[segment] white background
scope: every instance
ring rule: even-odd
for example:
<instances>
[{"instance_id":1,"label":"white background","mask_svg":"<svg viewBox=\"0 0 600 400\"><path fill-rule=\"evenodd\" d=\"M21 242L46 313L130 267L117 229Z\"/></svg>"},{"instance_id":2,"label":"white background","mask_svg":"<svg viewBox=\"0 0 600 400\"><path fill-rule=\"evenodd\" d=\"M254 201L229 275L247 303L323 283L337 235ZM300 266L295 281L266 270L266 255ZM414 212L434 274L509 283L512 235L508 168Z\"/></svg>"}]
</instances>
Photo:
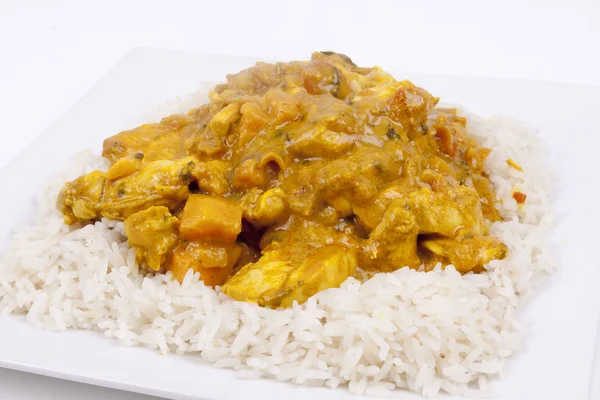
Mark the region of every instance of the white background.
<instances>
[{"instance_id":1,"label":"white background","mask_svg":"<svg viewBox=\"0 0 600 400\"><path fill-rule=\"evenodd\" d=\"M378 64L388 69L447 74L545 80L600 85L600 1L508 1L496 2L474 1L328 1L324 0L264 1L249 0L237 2L180 0L176 1L44 1L0 0L0 167L7 163L38 134L79 99L132 48L142 46L162 47L203 52L255 56L273 59L308 58L313 50L333 50L346 53L361 64ZM94 387L0 369L0 399L17 400L55 399L68 400L83 399L146 400L150 397ZM594 398L600 399L600 369L597 375Z\"/></svg>"}]
</instances>

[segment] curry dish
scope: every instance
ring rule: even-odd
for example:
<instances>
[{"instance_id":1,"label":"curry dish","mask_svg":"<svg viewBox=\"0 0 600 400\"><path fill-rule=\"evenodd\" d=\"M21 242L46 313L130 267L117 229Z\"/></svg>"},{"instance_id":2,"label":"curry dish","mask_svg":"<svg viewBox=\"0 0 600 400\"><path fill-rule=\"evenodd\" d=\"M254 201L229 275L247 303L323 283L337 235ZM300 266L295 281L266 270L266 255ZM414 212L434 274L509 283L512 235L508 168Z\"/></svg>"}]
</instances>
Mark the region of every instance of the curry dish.
<instances>
[{"instance_id":1,"label":"curry dish","mask_svg":"<svg viewBox=\"0 0 600 400\"><path fill-rule=\"evenodd\" d=\"M495 192L482 167L490 150L479 146L466 132L466 121L452 109L435 108L438 99L408 81L397 81L379 68L360 68L344 55L328 52L315 53L309 62L262 63L229 77L210 93L210 102L183 115L174 115L105 139L102 155L112 163L107 172L94 171L64 185L57 202L67 224L86 223L103 218L124 221L125 232L139 264L152 271L169 272L181 282L189 269L198 272L205 285L222 286L222 291L234 299L271 307L289 307L294 301L303 302L321 290L338 286L351 275L363 280L377 272L389 272L406 266L428 270L438 264L455 266L461 273L482 271L487 262L505 257L507 247L498 239L488 235L488 223L501 220L495 208Z\"/></svg>"}]
</instances>

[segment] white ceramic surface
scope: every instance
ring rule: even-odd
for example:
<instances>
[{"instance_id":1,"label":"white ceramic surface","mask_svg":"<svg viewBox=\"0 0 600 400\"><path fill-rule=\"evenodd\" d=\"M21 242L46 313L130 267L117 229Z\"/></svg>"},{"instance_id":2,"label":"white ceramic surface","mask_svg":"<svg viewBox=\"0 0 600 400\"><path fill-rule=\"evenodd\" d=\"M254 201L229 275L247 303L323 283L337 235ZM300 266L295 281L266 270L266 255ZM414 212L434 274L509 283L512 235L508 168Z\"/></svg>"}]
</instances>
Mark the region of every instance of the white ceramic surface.
<instances>
[{"instance_id":1,"label":"white ceramic surface","mask_svg":"<svg viewBox=\"0 0 600 400\"><path fill-rule=\"evenodd\" d=\"M467 78L395 73L397 78L408 78L449 102L462 104L473 111L486 115L497 113L517 115L541 127L540 135L549 143L552 162L561 175L557 205L561 220L554 234L555 247L563 269L548 280L545 286L523 311L522 319L532 332L523 349L509 364L509 380L494 383L494 390L504 398L582 399L588 396L593 363L600 297L595 291L600 274L594 252L600 245L600 237L594 233L600 221L600 212L596 206L600 180L595 174L600 169L600 158L596 154L600 140L594 129L595 116L600 112L598 101L600 89L596 87L478 78ZM194 54L162 50L142 49L131 52L87 95L0 172L0 185L3 189L0 206L12 211L0 221L0 250L4 245L12 224L27 218L33 210L32 196L39 184L64 166L66 158L76 150L88 147L99 149L103 138L139 122L142 115L154 106L210 82L220 81L225 74L251 65L253 60L235 57ZM85 382L175 398L234 399L246 397L251 393L263 399L350 398L346 391L304 388L267 381L236 380L233 373L203 365L193 357L160 356L155 352L139 348L125 348L97 333L79 332L53 333L34 329L17 317L1 317L0 322L0 366ZM405 399L418 398L402 391L398 397Z\"/></svg>"}]
</instances>

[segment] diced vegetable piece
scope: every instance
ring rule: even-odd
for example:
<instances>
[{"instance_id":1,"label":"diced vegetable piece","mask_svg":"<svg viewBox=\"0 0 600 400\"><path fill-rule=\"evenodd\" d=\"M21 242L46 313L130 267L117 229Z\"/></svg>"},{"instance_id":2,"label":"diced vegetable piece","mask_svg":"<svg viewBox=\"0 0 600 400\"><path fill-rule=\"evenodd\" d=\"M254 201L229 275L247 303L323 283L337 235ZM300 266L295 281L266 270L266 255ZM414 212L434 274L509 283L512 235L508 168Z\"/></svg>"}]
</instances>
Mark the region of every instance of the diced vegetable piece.
<instances>
[{"instance_id":1,"label":"diced vegetable piece","mask_svg":"<svg viewBox=\"0 0 600 400\"><path fill-rule=\"evenodd\" d=\"M241 207L227 199L221 198L210 197L202 195L191 195L188 199L184 208L180 230L182 236L189 240L196 241L210 241L222 244L229 244L234 242L241 231L242 211Z\"/></svg>"},{"instance_id":2,"label":"diced vegetable piece","mask_svg":"<svg viewBox=\"0 0 600 400\"><path fill-rule=\"evenodd\" d=\"M181 282L184 278L188 270L192 269L200 274L200 278L208 286L213 286L222 285L228 278L241 253L241 249L237 244L226 248L195 242L179 244L174 250L167 268L172 271L173 278Z\"/></svg>"},{"instance_id":3,"label":"diced vegetable piece","mask_svg":"<svg viewBox=\"0 0 600 400\"><path fill-rule=\"evenodd\" d=\"M526 201L527 195L524 193L517 191L515 191L512 196L518 204L522 204Z\"/></svg>"}]
</instances>

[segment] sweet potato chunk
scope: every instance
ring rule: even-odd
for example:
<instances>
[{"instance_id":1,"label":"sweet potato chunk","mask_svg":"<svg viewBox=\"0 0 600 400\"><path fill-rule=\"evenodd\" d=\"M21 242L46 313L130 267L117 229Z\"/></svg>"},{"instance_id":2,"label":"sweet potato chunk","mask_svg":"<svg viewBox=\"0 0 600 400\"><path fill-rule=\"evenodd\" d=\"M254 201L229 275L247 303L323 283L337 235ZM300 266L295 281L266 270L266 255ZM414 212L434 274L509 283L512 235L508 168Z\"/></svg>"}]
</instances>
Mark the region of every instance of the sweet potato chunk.
<instances>
[{"instance_id":1,"label":"sweet potato chunk","mask_svg":"<svg viewBox=\"0 0 600 400\"><path fill-rule=\"evenodd\" d=\"M172 271L173 278L181 282L184 278L186 273L190 269L200 273L200 279L204 281L205 285L212 286L222 285L228 278L241 253L241 247L236 244L228 247L220 247L196 242L180 243L174 250L166 268Z\"/></svg>"},{"instance_id":2,"label":"sweet potato chunk","mask_svg":"<svg viewBox=\"0 0 600 400\"><path fill-rule=\"evenodd\" d=\"M203 195L191 195L188 199L184 208L180 230L182 236L188 240L209 241L226 244L233 243L241 231L242 211L241 207L226 199L222 198L211 197Z\"/></svg>"}]
</instances>

